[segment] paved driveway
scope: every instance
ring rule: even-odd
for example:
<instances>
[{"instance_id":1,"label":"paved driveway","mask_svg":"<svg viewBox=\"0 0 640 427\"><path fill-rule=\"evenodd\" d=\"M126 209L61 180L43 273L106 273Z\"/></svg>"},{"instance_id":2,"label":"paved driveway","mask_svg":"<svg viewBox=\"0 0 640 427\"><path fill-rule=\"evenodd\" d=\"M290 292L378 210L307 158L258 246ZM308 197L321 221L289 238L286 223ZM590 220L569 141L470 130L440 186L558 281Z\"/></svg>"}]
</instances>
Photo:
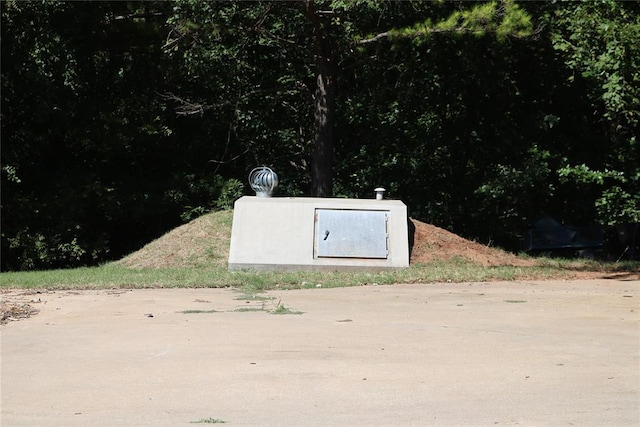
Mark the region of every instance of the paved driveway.
<instances>
[{"instance_id":1,"label":"paved driveway","mask_svg":"<svg viewBox=\"0 0 640 427\"><path fill-rule=\"evenodd\" d=\"M268 292L266 300L245 297L229 289L168 289L162 290L54 292L30 295L3 295L32 302L41 312L32 318L1 326L1 426L182 426L223 422L235 426L457 426L551 425L638 426L640 422L640 281L591 280L375 286ZM304 314L270 314L278 305Z\"/></svg>"}]
</instances>

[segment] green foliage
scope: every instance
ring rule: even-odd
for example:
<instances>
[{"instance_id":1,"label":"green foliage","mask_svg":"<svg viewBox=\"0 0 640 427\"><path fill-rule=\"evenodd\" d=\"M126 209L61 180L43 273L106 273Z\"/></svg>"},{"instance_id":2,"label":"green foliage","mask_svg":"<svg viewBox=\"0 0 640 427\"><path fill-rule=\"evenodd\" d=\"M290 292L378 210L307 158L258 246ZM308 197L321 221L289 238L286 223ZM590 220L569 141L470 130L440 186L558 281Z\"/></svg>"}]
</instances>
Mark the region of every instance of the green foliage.
<instances>
[{"instance_id":1,"label":"green foliage","mask_svg":"<svg viewBox=\"0 0 640 427\"><path fill-rule=\"evenodd\" d=\"M556 11L558 18L555 22L559 31L553 33L554 47L566 55L566 63L571 69L577 71L583 78L596 80L602 86L593 88L592 95L604 102L604 118L611 120L628 120L631 124L637 124L640 98L640 77L637 72L639 63L640 47L637 42L640 38L640 20L634 7L626 5L622 2L609 0L600 2L576 2ZM569 76L570 80L574 80L576 76Z\"/></svg>"},{"instance_id":2,"label":"green foliage","mask_svg":"<svg viewBox=\"0 0 640 427\"><path fill-rule=\"evenodd\" d=\"M169 30L165 23L174 6L167 2L7 2L2 9L2 170L3 192L2 217L2 269L66 267L98 263L130 252L185 220L214 208L225 181L217 170L209 169L209 160L222 160L228 127L211 123L198 128L177 117L163 95L182 82L180 64L162 51ZM223 173L235 176L235 170L227 167Z\"/></svg>"},{"instance_id":3,"label":"green foliage","mask_svg":"<svg viewBox=\"0 0 640 427\"><path fill-rule=\"evenodd\" d=\"M5 165L2 167L2 171L5 176L7 181L12 183L19 184L21 183L21 180L17 174L17 172L16 167L9 165Z\"/></svg>"},{"instance_id":4,"label":"green foliage","mask_svg":"<svg viewBox=\"0 0 640 427\"><path fill-rule=\"evenodd\" d=\"M555 189L553 181L553 172L550 167L551 155L549 151L534 145L522 159L520 164L496 164L488 172L484 181L474 192L478 206L486 212L494 212L494 218L491 222L495 221L502 224L502 228L494 228L491 238L500 241L503 246L515 246L521 232L528 227L532 219L527 214L533 214L541 200L553 196Z\"/></svg>"},{"instance_id":5,"label":"green foliage","mask_svg":"<svg viewBox=\"0 0 640 427\"><path fill-rule=\"evenodd\" d=\"M596 171L591 169L585 164L581 164L575 166L559 168L558 174L562 182L572 182L574 181L586 184L595 183L595 184L604 185L606 178L620 182L626 182L623 172L606 170L602 171Z\"/></svg>"},{"instance_id":6,"label":"green foliage","mask_svg":"<svg viewBox=\"0 0 640 427\"><path fill-rule=\"evenodd\" d=\"M592 116L606 128L608 140L605 144L609 149L604 154L604 159L595 158L596 164L592 165L584 164L572 165L569 159L557 172L564 181L574 181L577 185L594 184L600 186L600 194L595 201L599 219L604 223L611 225L621 222L637 222L640 217L640 204L637 199L640 192L640 151L637 141L637 136L640 130L640 75L637 71L640 67L640 18L636 4L606 0L599 2L573 2L564 4L554 10L555 16L551 20L552 30L551 37L554 48L562 54L567 65L574 73L567 77L569 82L576 84L580 79L588 84L587 96L591 103Z\"/></svg>"},{"instance_id":7,"label":"green foliage","mask_svg":"<svg viewBox=\"0 0 640 427\"><path fill-rule=\"evenodd\" d=\"M221 194L216 201L216 208L222 210L226 210L233 209L234 202L244 194L244 186L242 182L236 179L230 179L226 181L221 190Z\"/></svg>"},{"instance_id":8,"label":"green foliage","mask_svg":"<svg viewBox=\"0 0 640 427\"><path fill-rule=\"evenodd\" d=\"M279 196L309 195L315 135L314 107L319 39L328 43L336 71L332 79L336 89L334 135L334 194L343 197L373 197L372 188L384 186L389 197L404 200L413 216L477 240L513 248L519 234L544 212L573 225L638 221L640 185L638 126L640 114L640 30L637 3L607 0L595 2L382 2L369 0L222 2L179 1L171 2L5 2L1 8L2 54L2 269L36 269L96 264L129 253L178 224L215 209L229 209L244 192L243 180L255 165L268 164L280 175Z\"/></svg>"},{"instance_id":9,"label":"green foliage","mask_svg":"<svg viewBox=\"0 0 640 427\"><path fill-rule=\"evenodd\" d=\"M90 263L100 256L107 248L99 248L98 244L93 245L93 254L87 254L86 245L81 245L75 233L68 233L64 236L59 234L55 235L46 235L37 232L33 232L27 228L18 232L15 236L6 237L9 251L15 252L12 268L20 270L29 270L39 268L67 267L84 263Z\"/></svg>"},{"instance_id":10,"label":"green foliage","mask_svg":"<svg viewBox=\"0 0 640 427\"><path fill-rule=\"evenodd\" d=\"M627 223L640 223L640 193L631 194L616 186L612 186L602 191L602 196L595 201L596 208L601 219L602 217L606 225L613 225Z\"/></svg>"},{"instance_id":11,"label":"green foliage","mask_svg":"<svg viewBox=\"0 0 640 427\"><path fill-rule=\"evenodd\" d=\"M200 177L192 174L185 175L179 175L175 176L177 187L167 191L167 197L171 199L174 204L181 205L183 210L180 217L183 222L188 222L210 211L215 207L216 195L220 193L223 183L222 177L217 176L211 177Z\"/></svg>"},{"instance_id":12,"label":"green foliage","mask_svg":"<svg viewBox=\"0 0 640 427\"><path fill-rule=\"evenodd\" d=\"M500 41L510 37L517 38L527 37L533 33L533 27L530 15L511 0L483 2L453 12L447 17L441 21L425 20L406 28L395 28L389 31L390 39L413 38L418 43L422 43L433 34L441 33L470 34L480 37L489 34L494 34Z\"/></svg>"},{"instance_id":13,"label":"green foliage","mask_svg":"<svg viewBox=\"0 0 640 427\"><path fill-rule=\"evenodd\" d=\"M182 188L169 190L167 193L167 197L171 198L173 203L183 206L183 211L180 215L182 222L188 222L213 210L225 210L232 209L235 201L244 194L244 185L238 180L233 178L225 181L222 177L216 175L212 177L201 177L199 178L194 175L188 175L176 178L187 178L180 183Z\"/></svg>"}]
</instances>

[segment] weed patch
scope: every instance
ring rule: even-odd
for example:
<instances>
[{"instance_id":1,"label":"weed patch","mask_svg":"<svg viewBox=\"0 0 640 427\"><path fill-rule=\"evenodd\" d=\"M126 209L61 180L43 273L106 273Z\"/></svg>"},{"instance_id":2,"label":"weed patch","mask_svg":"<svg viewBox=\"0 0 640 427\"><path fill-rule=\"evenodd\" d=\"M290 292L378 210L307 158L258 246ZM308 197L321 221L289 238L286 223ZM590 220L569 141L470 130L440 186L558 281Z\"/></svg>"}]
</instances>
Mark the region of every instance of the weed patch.
<instances>
[{"instance_id":1,"label":"weed patch","mask_svg":"<svg viewBox=\"0 0 640 427\"><path fill-rule=\"evenodd\" d=\"M219 424L226 423L226 421L210 417L209 418L205 418L194 421L189 422L195 424Z\"/></svg>"},{"instance_id":2,"label":"weed patch","mask_svg":"<svg viewBox=\"0 0 640 427\"><path fill-rule=\"evenodd\" d=\"M202 314L217 313L220 311L214 310L199 310L195 309L197 310L187 310L181 311L178 313L187 314Z\"/></svg>"},{"instance_id":3,"label":"weed patch","mask_svg":"<svg viewBox=\"0 0 640 427\"><path fill-rule=\"evenodd\" d=\"M264 307L243 307L232 310L235 312L258 312L265 311Z\"/></svg>"},{"instance_id":4,"label":"weed patch","mask_svg":"<svg viewBox=\"0 0 640 427\"><path fill-rule=\"evenodd\" d=\"M290 308L285 305L281 303L281 299L276 305L274 309L269 312L272 314L282 315L285 314L294 314L296 315L303 314L303 312L291 310Z\"/></svg>"}]
</instances>

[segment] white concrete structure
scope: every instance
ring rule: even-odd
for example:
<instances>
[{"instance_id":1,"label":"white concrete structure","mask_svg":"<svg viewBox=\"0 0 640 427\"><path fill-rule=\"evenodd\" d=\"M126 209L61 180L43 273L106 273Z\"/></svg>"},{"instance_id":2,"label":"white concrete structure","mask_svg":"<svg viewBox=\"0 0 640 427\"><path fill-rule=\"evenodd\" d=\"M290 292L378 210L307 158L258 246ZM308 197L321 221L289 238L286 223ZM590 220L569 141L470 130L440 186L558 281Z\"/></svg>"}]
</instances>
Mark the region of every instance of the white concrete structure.
<instances>
[{"instance_id":1,"label":"white concrete structure","mask_svg":"<svg viewBox=\"0 0 640 427\"><path fill-rule=\"evenodd\" d=\"M246 196L235 201L228 268L232 270L245 269L284 270L326 269L331 270L400 268L409 266L409 243L407 209L404 203L394 200L319 198L270 198Z\"/></svg>"}]
</instances>

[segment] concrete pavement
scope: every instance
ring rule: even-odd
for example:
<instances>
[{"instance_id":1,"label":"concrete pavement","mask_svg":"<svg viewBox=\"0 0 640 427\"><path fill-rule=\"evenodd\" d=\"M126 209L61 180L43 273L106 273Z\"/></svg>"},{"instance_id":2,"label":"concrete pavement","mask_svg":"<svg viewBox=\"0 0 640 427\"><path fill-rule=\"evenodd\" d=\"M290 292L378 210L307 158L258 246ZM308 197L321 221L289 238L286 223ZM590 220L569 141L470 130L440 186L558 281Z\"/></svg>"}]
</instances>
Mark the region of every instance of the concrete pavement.
<instances>
[{"instance_id":1,"label":"concrete pavement","mask_svg":"<svg viewBox=\"0 0 640 427\"><path fill-rule=\"evenodd\" d=\"M23 299L42 311L35 317L1 326L1 426L176 426L223 422L236 426L480 426L521 425L639 426L640 418L640 281L588 280L375 286L267 292L268 299L247 298L230 289L169 289L122 291L64 291L27 295L14 292L2 298ZM304 313L277 315L268 313L279 304Z\"/></svg>"}]
</instances>

